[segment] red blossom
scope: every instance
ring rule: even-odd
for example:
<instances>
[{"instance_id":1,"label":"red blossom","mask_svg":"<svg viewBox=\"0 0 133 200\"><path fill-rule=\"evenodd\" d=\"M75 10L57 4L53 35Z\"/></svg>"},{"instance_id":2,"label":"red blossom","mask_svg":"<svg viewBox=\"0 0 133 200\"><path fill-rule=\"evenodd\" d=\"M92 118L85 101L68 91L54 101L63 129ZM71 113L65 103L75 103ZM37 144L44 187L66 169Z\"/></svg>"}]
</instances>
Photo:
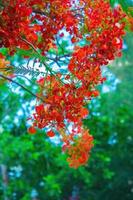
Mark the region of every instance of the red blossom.
<instances>
[{"instance_id":1,"label":"red blossom","mask_svg":"<svg viewBox=\"0 0 133 200\"><path fill-rule=\"evenodd\" d=\"M28 133L31 134L35 134L36 132L36 128L35 130L34 126L32 126L28 128Z\"/></svg>"},{"instance_id":2,"label":"red blossom","mask_svg":"<svg viewBox=\"0 0 133 200\"><path fill-rule=\"evenodd\" d=\"M55 133L51 130L52 131L48 131L47 134L48 137L54 137L55 135Z\"/></svg>"},{"instance_id":3,"label":"red blossom","mask_svg":"<svg viewBox=\"0 0 133 200\"><path fill-rule=\"evenodd\" d=\"M46 133L48 137L55 137L55 130L59 132L63 145L62 150L68 154L68 161L70 166L76 168L86 163L93 145L93 138L84 127L83 120L90 113L86 107L86 103L93 98L98 96L99 92L96 90L96 86L104 82L106 78L102 76L102 66L107 64L117 56L121 56L121 52L123 44L122 38L124 34L125 23L124 21L125 15L119 6L113 9L111 7L108 0L84 0L78 1L64 0L66 1L58 0L8 0L6 1L2 0L3 7L1 12L0 21L0 47L8 47L10 55L14 55L18 47L25 50L33 49L42 53L42 55L46 56L50 48L55 48L58 55L58 50L56 46L55 38L59 33L60 39L65 36L61 29L66 30L69 34L74 47L73 53L70 55L71 59L68 65L68 74L64 75L54 73L50 67L47 71L47 64L43 63L46 67L46 75L38 80L37 83L39 87L38 97L41 97L41 102L39 98L38 98L32 118L33 124L27 131L31 134L35 134L37 128L42 129L51 130ZM84 45L80 45L79 41L87 41ZM133 21L130 17L130 25L132 30ZM57 65L57 60L58 56L55 59ZM65 80L62 84L62 79Z\"/></svg>"}]
</instances>

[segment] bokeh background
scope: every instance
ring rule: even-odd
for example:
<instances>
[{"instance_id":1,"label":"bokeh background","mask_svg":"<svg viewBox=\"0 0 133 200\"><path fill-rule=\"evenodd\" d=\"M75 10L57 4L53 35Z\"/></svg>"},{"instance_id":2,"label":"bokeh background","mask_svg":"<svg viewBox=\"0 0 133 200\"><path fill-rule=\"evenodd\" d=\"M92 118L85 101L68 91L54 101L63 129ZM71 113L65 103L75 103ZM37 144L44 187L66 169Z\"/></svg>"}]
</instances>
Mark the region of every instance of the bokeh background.
<instances>
[{"instance_id":1,"label":"bokeh background","mask_svg":"<svg viewBox=\"0 0 133 200\"><path fill-rule=\"evenodd\" d=\"M84 124L86 125L95 139L95 144L88 162L85 166L75 169L69 168L68 164L66 161L66 155L61 150L61 145L58 140L53 141L45 136L45 132L41 131L34 135L28 135L27 130L28 123L27 119L34 109L35 102L31 96L13 83L4 82L0 81L0 200L133 200L133 104L133 33L128 32L124 38L123 51L123 56L117 59L107 67L103 67L103 74L107 77L107 81L103 85L98 87L100 91L100 96L94 99L87 105L90 112L89 116L84 120ZM32 85L21 76L19 80L22 84L26 84L29 89L36 92L37 88ZM126 1L132 6L133 1ZM15 56L18 63L19 57Z\"/></svg>"}]
</instances>

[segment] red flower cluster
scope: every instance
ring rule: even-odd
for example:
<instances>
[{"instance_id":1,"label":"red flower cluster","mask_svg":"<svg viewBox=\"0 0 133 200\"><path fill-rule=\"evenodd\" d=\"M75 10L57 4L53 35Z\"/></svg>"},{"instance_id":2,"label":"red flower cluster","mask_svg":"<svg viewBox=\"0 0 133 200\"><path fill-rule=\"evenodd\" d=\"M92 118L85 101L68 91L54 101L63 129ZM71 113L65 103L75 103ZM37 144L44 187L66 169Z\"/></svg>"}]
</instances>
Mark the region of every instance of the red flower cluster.
<instances>
[{"instance_id":1,"label":"red flower cluster","mask_svg":"<svg viewBox=\"0 0 133 200\"><path fill-rule=\"evenodd\" d=\"M112 10L109 3L103 0L98 0L96 1L81 1L83 6L85 3L84 10L84 25L87 30L87 35L86 33L81 37L86 39L89 43L89 44L82 47L76 46L68 67L69 73L70 71L70 76L67 75L63 80L67 79L67 83L62 84L60 81L61 75L59 74L55 77L50 75L46 77L39 80L38 83L40 86L40 96L43 97L44 102L36 106L36 111L33 116L34 120L33 127L37 128L46 128L50 131L46 134L52 138L57 130L60 133L63 143L64 141L63 150L67 152L69 156L68 161L71 167L77 167L87 162L93 139L86 130L83 129L82 119L86 117L89 111L85 107L86 101L91 99L91 98L99 95L98 91L95 90L95 86L106 79L102 77L101 70L101 66L108 64L109 60L113 60L115 57L120 55L120 51L122 48L122 37L124 34L124 24L122 20L125 16L119 6L113 10ZM69 130L68 123L73 127ZM73 23L69 26L72 27ZM69 18L69 24L71 21Z\"/></svg>"},{"instance_id":2,"label":"red flower cluster","mask_svg":"<svg viewBox=\"0 0 133 200\"><path fill-rule=\"evenodd\" d=\"M34 45L38 48L42 50L42 54L43 53L48 50L52 42L54 46L54 37L58 32L60 30L64 27L72 34L78 33L77 23L78 21L70 10L71 6L71 1L69 0L64 1L60 0L45 0L47 1L39 0L10 0L6 1L2 0L3 8L0 18L0 46L9 47L10 55L14 53L17 47L24 49L28 49L31 47L25 42L25 38L29 42Z\"/></svg>"},{"instance_id":3,"label":"red flower cluster","mask_svg":"<svg viewBox=\"0 0 133 200\"><path fill-rule=\"evenodd\" d=\"M65 35L59 31L63 29L69 32L74 48L68 67L67 75L57 74L54 73L51 67L47 72L47 76L42 78L37 82L40 89L39 95L43 101L41 103L38 98L38 104L35 108L35 112L32 117L33 123L29 130L30 134L35 134L37 128L45 129L49 137L54 137L58 131L60 134L61 139L63 142L63 151L67 152L69 156L68 161L71 167L77 167L86 163L87 162L93 139L85 129L84 130L82 119L88 115L88 110L85 106L87 101L90 101L92 97L98 96L99 92L95 89L97 85L101 83L106 79L102 77L101 68L102 66L107 64L117 56L121 56L122 42L122 38L124 34L125 23L122 21L125 16L120 7L112 9L108 0L81 0L79 1L73 0L9 0L6 1L2 0L3 7L0 18L0 46L8 47L11 55L16 51L16 47L21 48L26 50L30 48L37 50L39 49L42 54L47 54L50 47L56 46L55 40L55 36L60 33L60 39ZM85 45L80 44L85 40Z\"/></svg>"},{"instance_id":4,"label":"red flower cluster","mask_svg":"<svg viewBox=\"0 0 133 200\"><path fill-rule=\"evenodd\" d=\"M91 84L95 85L101 82L103 82L103 78L101 76L101 66L103 65L107 65L109 61L114 59L116 56L120 56L121 55L122 43L122 36L126 33L122 30L124 30L125 24L122 20L125 16L122 11L120 7L118 7L113 10L111 9L110 4L106 1L102 0L99 0L95 1L87 1L87 6L85 6L85 26L89 34L85 35L87 42L88 40L90 44L89 46L87 45L83 47L75 47L75 51L68 67L71 72L72 73L85 84L89 85Z\"/></svg>"},{"instance_id":5,"label":"red flower cluster","mask_svg":"<svg viewBox=\"0 0 133 200\"><path fill-rule=\"evenodd\" d=\"M16 47L24 48L25 49L29 48L22 40L22 38L26 38L25 37L32 42L33 42L38 39L35 33L35 26L34 29L31 25L31 21L29 16L31 15L32 11L31 7L28 6L28 1L22 0L9 0L7 1L2 1L3 3L4 8L1 14L0 19L0 38L1 42L0 46L8 47L10 48L10 52L12 55L16 49Z\"/></svg>"},{"instance_id":6,"label":"red flower cluster","mask_svg":"<svg viewBox=\"0 0 133 200\"><path fill-rule=\"evenodd\" d=\"M58 130L65 127L65 119L69 122L77 123L81 123L82 118L83 118L88 114L88 110L83 106L85 105L84 98L86 94L86 98L90 98L91 95L93 95L94 91L90 92L84 90L86 89L82 87L76 88L74 84L63 84L57 79L61 76L58 74L56 77L52 76L48 76L42 79L38 83L40 86L40 90L39 97L40 95L42 99L43 98L44 103L37 106L36 107L36 112L34 115L35 123L34 121L34 126L38 127L39 128L43 128L47 126L51 127Z\"/></svg>"},{"instance_id":7,"label":"red flower cluster","mask_svg":"<svg viewBox=\"0 0 133 200\"><path fill-rule=\"evenodd\" d=\"M33 119L34 121L32 127L30 127L29 132L34 133L35 128L41 128L39 129L45 128L48 130L47 134L49 137L53 137L57 131L61 134L61 139L64 143L63 150L67 151L71 158L72 154L72 158L68 159L71 166L75 167L85 163L87 160L87 155L89 156L88 152L89 152L92 145L92 138L87 131L82 128L83 124L82 123L82 119L88 115L88 110L85 106L86 100L90 100L91 96L97 96L99 92L92 88L89 90L85 86L81 86L77 88L73 83L62 84L59 79L62 76L59 74L56 76L48 76L39 80L38 83L40 87L40 93L37 95L42 97L44 102L36 106L35 111L33 115ZM73 153L80 150L79 148L83 149L78 154L79 156L74 157ZM78 158L75 165L72 160L73 158ZM83 160L82 155L84 158ZM86 139L89 138L89 140ZM87 148L88 145L88 150Z\"/></svg>"},{"instance_id":8,"label":"red flower cluster","mask_svg":"<svg viewBox=\"0 0 133 200\"><path fill-rule=\"evenodd\" d=\"M90 135L89 135L88 131L84 130L81 130L81 134L78 138L74 139L73 143L72 144L67 146L68 152L69 157L68 157L67 161L69 162L70 167L72 167L76 168L80 166L85 164L88 160L89 154L90 151L93 146L93 137Z\"/></svg>"}]
</instances>

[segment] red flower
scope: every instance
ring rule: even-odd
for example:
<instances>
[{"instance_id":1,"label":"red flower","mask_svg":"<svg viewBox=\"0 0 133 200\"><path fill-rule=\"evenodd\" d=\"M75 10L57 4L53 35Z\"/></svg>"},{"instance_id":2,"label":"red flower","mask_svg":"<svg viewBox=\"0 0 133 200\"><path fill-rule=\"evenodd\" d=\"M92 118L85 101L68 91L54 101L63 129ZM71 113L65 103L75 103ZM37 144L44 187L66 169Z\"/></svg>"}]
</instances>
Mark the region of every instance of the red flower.
<instances>
[{"instance_id":1,"label":"red flower","mask_svg":"<svg viewBox=\"0 0 133 200\"><path fill-rule=\"evenodd\" d=\"M34 126L32 126L28 128L28 133L31 134L35 134L36 132L36 128L35 130Z\"/></svg>"},{"instance_id":2,"label":"red flower","mask_svg":"<svg viewBox=\"0 0 133 200\"><path fill-rule=\"evenodd\" d=\"M47 132L47 136L50 137L54 137L55 135L55 133L51 130Z\"/></svg>"}]
</instances>

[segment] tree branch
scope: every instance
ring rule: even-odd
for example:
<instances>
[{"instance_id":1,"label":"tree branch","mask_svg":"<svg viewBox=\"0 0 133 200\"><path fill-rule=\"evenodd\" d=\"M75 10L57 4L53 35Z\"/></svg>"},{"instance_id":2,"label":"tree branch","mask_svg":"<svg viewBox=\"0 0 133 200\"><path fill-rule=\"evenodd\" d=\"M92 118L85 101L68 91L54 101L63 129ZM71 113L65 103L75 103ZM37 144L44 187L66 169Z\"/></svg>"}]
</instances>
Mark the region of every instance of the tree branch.
<instances>
[{"instance_id":1,"label":"tree branch","mask_svg":"<svg viewBox=\"0 0 133 200\"><path fill-rule=\"evenodd\" d=\"M14 83L19 86L24 90L26 91L34 97L41 100L43 102L45 101L40 97L32 92L24 86L11 78L4 75L0 74L0 77L9 81L13 83Z\"/></svg>"},{"instance_id":2,"label":"tree branch","mask_svg":"<svg viewBox=\"0 0 133 200\"><path fill-rule=\"evenodd\" d=\"M40 60L42 60L41 57L40 53L39 53L34 45L27 40L21 37L22 42L23 41L30 46L31 46L31 47L38 55ZM53 70L52 70L48 67L44 61L41 63L43 63L47 71L49 71L51 75L55 75L53 73Z\"/></svg>"},{"instance_id":3,"label":"tree branch","mask_svg":"<svg viewBox=\"0 0 133 200\"><path fill-rule=\"evenodd\" d=\"M38 55L40 60L43 64L48 72L52 75L55 76L56 79L60 82L62 83L60 84L64 84L64 82L56 76L56 72L51 69L47 64L48 63L45 63L42 59L42 58L41 54L40 54L35 46L27 40L21 37L21 40L30 46Z\"/></svg>"}]
</instances>

